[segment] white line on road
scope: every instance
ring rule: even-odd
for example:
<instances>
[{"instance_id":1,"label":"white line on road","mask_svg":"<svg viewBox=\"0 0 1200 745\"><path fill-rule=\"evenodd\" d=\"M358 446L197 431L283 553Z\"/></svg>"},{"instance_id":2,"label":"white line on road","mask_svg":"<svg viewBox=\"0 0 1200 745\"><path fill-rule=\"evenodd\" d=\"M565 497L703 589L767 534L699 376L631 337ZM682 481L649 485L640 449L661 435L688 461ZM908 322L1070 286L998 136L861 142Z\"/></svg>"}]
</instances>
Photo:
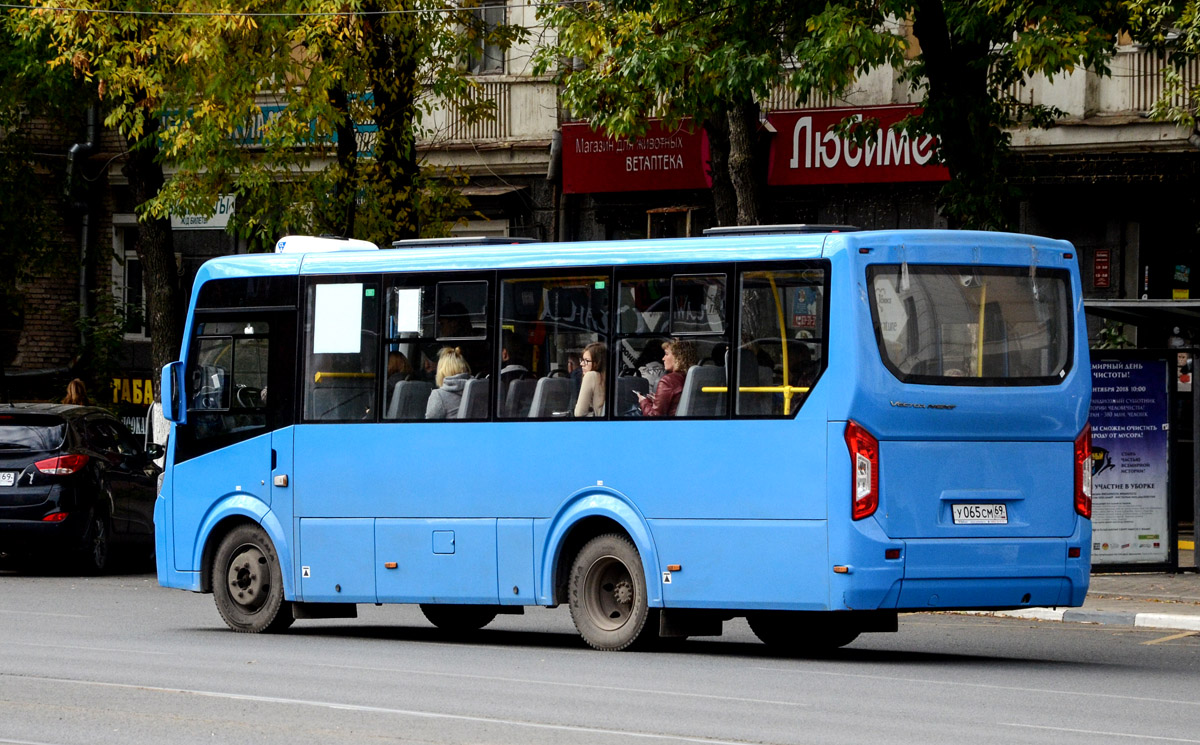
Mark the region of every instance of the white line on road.
<instances>
[{"instance_id":1,"label":"white line on road","mask_svg":"<svg viewBox=\"0 0 1200 745\"><path fill-rule=\"evenodd\" d=\"M495 682L563 687L650 695L656 697L671 696L688 698L707 699L745 703L793 707L811 707L811 703L738 697L723 695L667 691L659 689L643 689L620 686L613 686L493 676L412 669L356 666L316 663L311 663L316 667L343 669L350 670L395 673L409 675L424 675Z\"/></svg>"},{"instance_id":2,"label":"white line on road","mask_svg":"<svg viewBox=\"0 0 1200 745\"><path fill-rule=\"evenodd\" d=\"M26 615L54 617L59 618L89 618L89 616L80 614L73 614L55 613L35 611L27 611L0 609L0 614Z\"/></svg>"},{"instance_id":3,"label":"white line on road","mask_svg":"<svg viewBox=\"0 0 1200 745\"><path fill-rule=\"evenodd\" d=\"M1073 691L1057 689L1045 689L964 682L957 680L943 680L908 678L897 678L892 676L845 673L806 669L801 671L781 668L760 666L751 669L780 673L799 672L807 676L819 675L874 680L895 683L910 683L1009 691L1024 693L1065 695L1069 696L1088 697L1191 706L1200 706L1200 701L1192 700L1178 700L1115 694L1108 694L1089 691Z\"/></svg>"},{"instance_id":4,"label":"white line on road","mask_svg":"<svg viewBox=\"0 0 1200 745\"><path fill-rule=\"evenodd\" d=\"M79 680L34 676L22 676L0 673L0 677L11 677L55 683L196 696L230 700L314 707L334 710L397 715L418 718L448 720L585 734L597 734L654 740L699 743L706 745L745 745L745 741L730 741L717 739L570 725L562 725L514 720L491 717L475 716L311 700L241 694L193 689L171 688L108 682Z\"/></svg>"},{"instance_id":5,"label":"white line on road","mask_svg":"<svg viewBox=\"0 0 1200 745\"><path fill-rule=\"evenodd\" d=\"M65 645L61 644L41 644L0 640L0 644L5 644L11 646L57 649L64 650L106 652L113 652L133 654L140 654L164 656L176 656L176 653L170 652L144 650L121 648L109 648Z\"/></svg>"},{"instance_id":6,"label":"white line on road","mask_svg":"<svg viewBox=\"0 0 1200 745\"><path fill-rule=\"evenodd\" d=\"M1100 735L1108 737L1116 737L1184 743L1200 743L1200 740L1170 737L1147 735L1143 734L1079 729L1048 726L1000 722L1003 726L1064 732L1091 735Z\"/></svg>"}]
</instances>

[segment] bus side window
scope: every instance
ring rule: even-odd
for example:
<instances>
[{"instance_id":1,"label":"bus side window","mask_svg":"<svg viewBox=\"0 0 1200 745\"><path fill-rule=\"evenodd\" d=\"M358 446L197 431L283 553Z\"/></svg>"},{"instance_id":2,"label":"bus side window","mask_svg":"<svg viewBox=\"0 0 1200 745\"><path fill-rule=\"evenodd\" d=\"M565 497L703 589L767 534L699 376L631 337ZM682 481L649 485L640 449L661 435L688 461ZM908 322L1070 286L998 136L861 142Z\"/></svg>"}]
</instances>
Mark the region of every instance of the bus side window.
<instances>
[{"instance_id":1,"label":"bus side window","mask_svg":"<svg viewBox=\"0 0 1200 745\"><path fill-rule=\"evenodd\" d=\"M724 417L728 408L727 373L729 341L726 308L726 275L721 273L703 274L678 273L655 277L632 277L621 280L618 287L618 338L616 345L618 378L642 378L644 382L633 380L618 383L617 416L641 416L647 410L659 416ZM694 370L666 370L664 366L664 344L673 339L679 341L681 367L713 368ZM651 406L641 406L639 393L658 398L660 382L671 375L662 391L669 399Z\"/></svg>"},{"instance_id":2,"label":"bus side window","mask_svg":"<svg viewBox=\"0 0 1200 745\"><path fill-rule=\"evenodd\" d=\"M304 338L305 362L303 418L309 421L353 421L374 420L376 416L377 360L379 346L377 340L379 281L350 281L339 278L311 281L307 290L306 318Z\"/></svg>"},{"instance_id":3,"label":"bus side window","mask_svg":"<svg viewBox=\"0 0 1200 745\"><path fill-rule=\"evenodd\" d=\"M736 413L741 416L785 417L795 414L817 381L825 365L825 270L821 268L744 271L740 279L741 322L736 360L739 384L736 399Z\"/></svg>"},{"instance_id":4,"label":"bus side window","mask_svg":"<svg viewBox=\"0 0 1200 745\"><path fill-rule=\"evenodd\" d=\"M492 345L488 328L489 282L485 280L441 281L426 276L399 275L391 280L392 286L388 288L384 338L385 344L383 383L383 419L405 421L425 420L429 401L438 385L437 369L442 348L459 349L472 378L487 379L492 375ZM472 406L459 409L457 418L486 419L486 406L481 409ZM465 388L460 392L456 383L451 387L465 397ZM472 385L472 399L479 388Z\"/></svg>"},{"instance_id":5,"label":"bus side window","mask_svg":"<svg viewBox=\"0 0 1200 745\"><path fill-rule=\"evenodd\" d=\"M607 363L609 283L608 274L573 273L561 275L506 279L501 283L501 328L498 416L505 419L544 418L601 417L605 415L610 367ZM593 366L596 374L585 383L585 377ZM580 402L580 391L587 391L584 402Z\"/></svg>"}]
</instances>

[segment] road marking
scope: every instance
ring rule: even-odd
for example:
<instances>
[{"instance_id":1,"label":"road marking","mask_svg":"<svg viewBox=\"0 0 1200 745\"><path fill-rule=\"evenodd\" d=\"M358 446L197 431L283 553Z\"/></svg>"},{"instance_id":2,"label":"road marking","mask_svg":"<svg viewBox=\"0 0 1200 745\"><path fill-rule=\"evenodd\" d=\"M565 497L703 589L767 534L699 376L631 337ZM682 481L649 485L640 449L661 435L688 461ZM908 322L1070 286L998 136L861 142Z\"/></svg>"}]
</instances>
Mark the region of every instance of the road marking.
<instances>
[{"instance_id":1,"label":"road marking","mask_svg":"<svg viewBox=\"0 0 1200 745\"><path fill-rule=\"evenodd\" d=\"M1148 641L1141 643L1143 645L1153 645L1188 637L1194 636L1199 632L1193 631L1188 631L1186 632L1180 633L1161 638Z\"/></svg>"},{"instance_id":2,"label":"road marking","mask_svg":"<svg viewBox=\"0 0 1200 745\"><path fill-rule=\"evenodd\" d=\"M1089 691L1072 691L1057 689L1044 689L953 681L910 678L898 678L889 676L834 672L809 669L798 670L773 667L758 666L751 669L780 673L801 673L807 676L815 676L819 675L860 679L867 679L895 683L912 683L1008 691L1039 694L1056 694L1070 696L1087 697L1181 705L1193 707L1200 706L1200 701L1192 700L1178 700L1126 695L1098 693Z\"/></svg>"},{"instance_id":3,"label":"road marking","mask_svg":"<svg viewBox=\"0 0 1200 745\"><path fill-rule=\"evenodd\" d=\"M1083 734L1138 739L1184 743L1200 743L1200 740L1129 733L1105 731L1098 731L1081 729L1002 722L998 723L1004 726Z\"/></svg>"},{"instance_id":4,"label":"road marking","mask_svg":"<svg viewBox=\"0 0 1200 745\"><path fill-rule=\"evenodd\" d=\"M75 646L56 644L43 644L7 641L0 640L0 644L6 644L11 646L15 646L83 651L110 652L140 654L166 656L175 656L177 653L170 652L130 649Z\"/></svg>"},{"instance_id":5,"label":"road marking","mask_svg":"<svg viewBox=\"0 0 1200 745\"><path fill-rule=\"evenodd\" d=\"M383 714L429 719L459 721L573 733L598 734L653 740L699 743L706 745L745 745L745 741L730 741L710 738L592 727L531 722L491 717L454 714L312 700L242 694L194 689L170 688L153 686L32 676L23 676L0 673L0 677L9 677L53 683L112 688L160 693L191 695L195 696L238 701L304 706L342 711Z\"/></svg>"},{"instance_id":6,"label":"road marking","mask_svg":"<svg viewBox=\"0 0 1200 745\"><path fill-rule=\"evenodd\" d=\"M708 699L744 703L796 707L809 706L801 702L759 699L710 694L665 691L660 689L643 689L620 686L606 686L590 684L478 675L413 669L355 666L318 663L310 663L316 667L394 673L410 675L424 675L497 682L551 686L631 693L641 693L656 697L671 696L687 698Z\"/></svg>"},{"instance_id":7,"label":"road marking","mask_svg":"<svg viewBox=\"0 0 1200 745\"><path fill-rule=\"evenodd\" d=\"M30 611L25 611L0 609L0 614L26 615L54 617L59 618L89 618L90 616L78 614L70 614Z\"/></svg>"},{"instance_id":8,"label":"road marking","mask_svg":"<svg viewBox=\"0 0 1200 745\"><path fill-rule=\"evenodd\" d=\"M0 739L0 744L5 745L55 745L57 744L47 743L39 741L29 741L5 739Z\"/></svg>"}]
</instances>

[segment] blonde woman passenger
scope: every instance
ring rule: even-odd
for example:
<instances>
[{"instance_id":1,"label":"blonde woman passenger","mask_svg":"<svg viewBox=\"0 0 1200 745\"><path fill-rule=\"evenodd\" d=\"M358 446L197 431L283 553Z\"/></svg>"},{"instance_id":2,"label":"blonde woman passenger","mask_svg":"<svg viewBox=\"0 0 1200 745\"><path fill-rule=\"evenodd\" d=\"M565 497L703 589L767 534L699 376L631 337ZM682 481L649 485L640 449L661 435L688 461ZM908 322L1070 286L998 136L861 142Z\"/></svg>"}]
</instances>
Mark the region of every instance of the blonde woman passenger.
<instances>
[{"instance_id":1,"label":"blonde woman passenger","mask_svg":"<svg viewBox=\"0 0 1200 745\"><path fill-rule=\"evenodd\" d=\"M598 417L604 415L604 405L606 393L606 348L603 343L593 342L585 347L581 356L580 363L583 374L581 385L574 412L574 417Z\"/></svg>"},{"instance_id":2,"label":"blonde woman passenger","mask_svg":"<svg viewBox=\"0 0 1200 745\"><path fill-rule=\"evenodd\" d=\"M460 347L444 347L438 353L438 360L436 370L436 380L437 388L433 390L428 400L425 419L452 419L457 418L466 384L471 378L471 372Z\"/></svg>"}]
</instances>

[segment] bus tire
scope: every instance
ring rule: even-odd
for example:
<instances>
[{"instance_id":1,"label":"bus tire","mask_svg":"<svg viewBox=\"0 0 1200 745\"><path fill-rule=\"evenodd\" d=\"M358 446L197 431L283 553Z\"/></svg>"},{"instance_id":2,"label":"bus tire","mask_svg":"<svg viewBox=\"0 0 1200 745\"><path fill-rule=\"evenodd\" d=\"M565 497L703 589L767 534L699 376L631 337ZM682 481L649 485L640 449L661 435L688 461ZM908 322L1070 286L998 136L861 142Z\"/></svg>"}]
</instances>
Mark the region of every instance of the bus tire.
<instances>
[{"instance_id":1,"label":"bus tire","mask_svg":"<svg viewBox=\"0 0 1200 745\"><path fill-rule=\"evenodd\" d=\"M282 574L272 542L264 530L258 525L245 524L234 528L221 542L216 553L212 570L213 591L217 608L227 625L234 631L247 633L278 632L288 628L294 620L291 603L284 600Z\"/></svg>"},{"instance_id":2,"label":"bus tire","mask_svg":"<svg viewBox=\"0 0 1200 745\"><path fill-rule=\"evenodd\" d=\"M818 619L814 613L764 612L748 615L747 620L751 629L759 639L777 652L794 656L818 656L827 654L854 641L861 634L855 626L838 625L832 614L822 614Z\"/></svg>"},{"instance_id":3,"label":"bus tire","mask_svg":"<svg viewBox=\"0 0 1200 745\"><path fill-rule=\"evenodd\" d=\"M466 633L480 630L494 620L498 613L491 606L479 605L444 604L419 604L420 609L428 621L441 630L452 633Z\"/></svg>"},{"instance_id":4,"label":"bus tire","mask_svg":"<svg viewBox=\"0 0 1200 745\"><path fill-rule=\"evenodd\" d=\"M636 548L628 538L613 533L592 538L576 555L571 570L568 589L570 613L577 630L588 645L600 651L617 651L630 647L654 629L648 628L647 591L642 563Z\"/></svg>"}]
</instances>

